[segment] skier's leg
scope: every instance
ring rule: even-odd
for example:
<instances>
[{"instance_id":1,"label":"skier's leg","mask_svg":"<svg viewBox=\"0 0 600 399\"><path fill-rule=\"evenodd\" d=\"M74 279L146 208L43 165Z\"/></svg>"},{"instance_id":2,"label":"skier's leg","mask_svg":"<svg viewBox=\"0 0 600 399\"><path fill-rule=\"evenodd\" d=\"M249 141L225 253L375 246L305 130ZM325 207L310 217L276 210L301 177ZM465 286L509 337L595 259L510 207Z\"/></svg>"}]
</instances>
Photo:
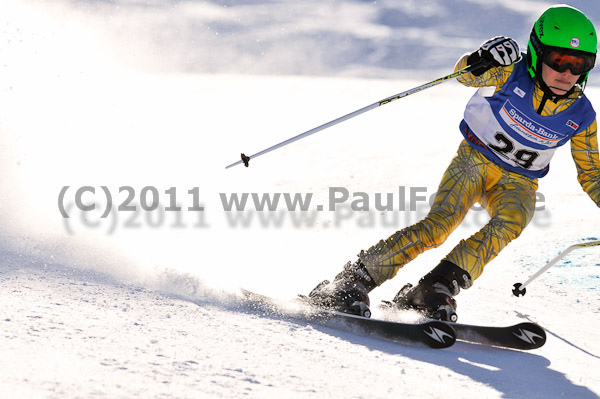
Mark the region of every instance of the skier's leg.
<instances>
[{"instance_id":1,"label":"skier's leg","mask_svg":"<svg viewBox=\"0 0 600 399\"><path fill-rule=\"evenodd\" d=\"M421 279L416 287L409 284L402 288L393 301L399 308L416 309L431 317L446 320L457 321L455 296L460 292L460 288L469 288L473 280L480 276L483 266L496 256L511 240L517 237L532 218L535 205L537 181L490 165L486 176L483 194L479 202L483 205L492 218L487 225L469 239L461 241L442 262Z\"/></svg>"},{"instance_id":2,"label":"skier's leg","mask_svg":"<svg viewBox=\"0 0 600 399\"><path fill-rule=\"evenodd\" d=\"M534 214L536 197L537 181L515 173L504 171L499 181L487 190L481 201L481 205L487 210L491 217L490 221L478 232L466 240L461 241L447 256L445 260L450 261L464 270L475 280L482 274L484 266L497 256L500 251L511 241L518 237L531 220Z\"/></svg>"},{"instance_id":3,"label":"skier's leg","mask_svg":"<svg viewBox=\"0 0 600 399\"><path fill-rule=\"evenodd\" d=\"M464 141L459 148L456 156L450 164L443 177L431 210L423 221L399 231L386 240L378 243L366 251L362 251L355 263L346 265L343 272L339 273L332 282L326 280L317 286L309 295L313 304L354 313L358 309L365 309L357 306L358 302L368 305L368 293L386 280L393 277L402 266L424 251L441 245L463 219L469 209L479 198L483 189L484 176L488 173L488 164Z\"/></svg>"},{"instance_id":4,"label":"skier's leg","mask_svg":"<svg viewBox=\"0 0 600 399\"><path fill-rule=\"evenodd\" d=\"M397 232L385 240L381 241L359 255L368 272L378 285L394 277L399 269L426 250L440 246L461 222L472 205L479 200L484 188L484 182L487 175L495 172L497 168L490 170L490 163L463 140L456 155L443 176L430 211L424 219L416 224L405 228Z\"/></svg>"}]
</instances>

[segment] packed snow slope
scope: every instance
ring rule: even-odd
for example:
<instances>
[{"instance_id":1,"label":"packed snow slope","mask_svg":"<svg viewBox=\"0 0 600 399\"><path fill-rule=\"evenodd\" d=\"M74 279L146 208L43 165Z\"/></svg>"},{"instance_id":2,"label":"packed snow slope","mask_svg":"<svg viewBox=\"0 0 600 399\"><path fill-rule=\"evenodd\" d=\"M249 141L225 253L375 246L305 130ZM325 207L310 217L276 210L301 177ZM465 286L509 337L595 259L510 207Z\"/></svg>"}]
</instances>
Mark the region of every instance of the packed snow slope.
<instances>
[{"instance_id":1,"label":"packed snow slope","mask_svg":"<svg viewBox=\"0 0 600 399\"><path fill-rule=\"evenodd\" d=\"M0 184L0 396L10 398L142 397L447 398L449 391L462 398L597 398L600 394L599 248L577 249L529 286L525 297L515 298L510 290L570 245L600 239L598 209L580 188L568 147L557 152L549 175L540 181L537 213L527 230L488 265L473 287L457 296L461 322L498 325L534 320L548 330L547 345L529 353L459 343L445 351L417 348L256 313L239 303L239 286L283 299L307 292L323 279L330 279L360 251L424 216L441 176L461 140L457 126L472 90L451 82L394 102L241 166L225 170L227 164L342 115L450 72L457 57L497 34L511 35L524 46L532 22L549 3L540 1L186 1L3 1L0 5L1 53ZM422 255L372 294L373 304L392 297L406 282L414 283L460 240L478 230L488 220L485 212L474 208L444 246ZM600 24L600 6L594 2L572 1ZM600 103L595 71L586 92L593 104Z\"/></svg>"}]
</instances>

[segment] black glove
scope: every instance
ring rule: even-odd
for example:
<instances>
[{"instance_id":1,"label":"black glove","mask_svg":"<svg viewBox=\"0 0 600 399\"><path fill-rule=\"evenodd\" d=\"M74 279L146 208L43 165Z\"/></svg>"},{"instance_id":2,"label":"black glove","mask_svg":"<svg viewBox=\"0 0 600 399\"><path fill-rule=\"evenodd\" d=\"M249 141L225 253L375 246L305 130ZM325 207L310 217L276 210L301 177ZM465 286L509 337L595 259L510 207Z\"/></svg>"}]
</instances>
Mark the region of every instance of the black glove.
<instances>
[{"instance_id":1,"label":"black glove","mask_svg":"<svg viewBox=\"0 0 600 399\"><path fill-rule=\"evenodd\" d=\"M467 59L467 64L472 65L482 60L487 64L470 72L476 76L480 76L488 70L493 67L508 66L522 59L518 44L513 39L502 36L497 36L483 43L479 49L471 54Z\"/></svg>"}]
</instances>

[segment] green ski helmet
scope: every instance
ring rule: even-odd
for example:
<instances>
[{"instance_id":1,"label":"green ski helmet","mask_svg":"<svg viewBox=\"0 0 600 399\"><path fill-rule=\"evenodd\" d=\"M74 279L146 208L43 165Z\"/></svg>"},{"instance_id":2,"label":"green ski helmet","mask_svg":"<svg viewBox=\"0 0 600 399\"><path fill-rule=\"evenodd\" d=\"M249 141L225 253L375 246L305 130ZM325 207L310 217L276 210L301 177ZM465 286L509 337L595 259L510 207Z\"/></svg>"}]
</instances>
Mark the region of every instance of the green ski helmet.
<instances>
[{"instance_id":1,"label":"green ski helmet","mask_svg":"<svg viewBox=\"0 0 600 399\"><path fill-rule=\"evenodd\" d=\"M591 21L578 9L565 5L556 5L547 9L534 24L530 36L527 52L527 66L531 78L541 78L541 66L545 56L554 50L584 58L586 66L577 83L582 84L587 80L590 70L594 67L597 50L597 37L595 29Z\"/></svg>"}]
</instances>

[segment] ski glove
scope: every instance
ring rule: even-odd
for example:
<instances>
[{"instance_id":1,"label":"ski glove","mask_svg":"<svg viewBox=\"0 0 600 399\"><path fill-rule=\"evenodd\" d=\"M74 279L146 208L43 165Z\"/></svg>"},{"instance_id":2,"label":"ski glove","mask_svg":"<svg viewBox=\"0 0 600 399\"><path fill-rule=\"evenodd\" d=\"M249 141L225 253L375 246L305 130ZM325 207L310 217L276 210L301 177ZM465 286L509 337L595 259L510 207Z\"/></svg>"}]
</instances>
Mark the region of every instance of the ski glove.
<instances>
[{"instance_id":1,"label":"ski glove","mask_svg":"<svg viewBox=\"0 0 600 399\"><path fill-rule=\"evenodd\" d=\"M508 66L520 60L521 58L521 54L517 42L510 38L502 36L497 36L483 43L479 49L471 54L467 59L468 64L471 65L478 62L483 59L488 64L472 71L473 76L480 76L488 70L493 67Z\"/></svg>"}]
</instances>

